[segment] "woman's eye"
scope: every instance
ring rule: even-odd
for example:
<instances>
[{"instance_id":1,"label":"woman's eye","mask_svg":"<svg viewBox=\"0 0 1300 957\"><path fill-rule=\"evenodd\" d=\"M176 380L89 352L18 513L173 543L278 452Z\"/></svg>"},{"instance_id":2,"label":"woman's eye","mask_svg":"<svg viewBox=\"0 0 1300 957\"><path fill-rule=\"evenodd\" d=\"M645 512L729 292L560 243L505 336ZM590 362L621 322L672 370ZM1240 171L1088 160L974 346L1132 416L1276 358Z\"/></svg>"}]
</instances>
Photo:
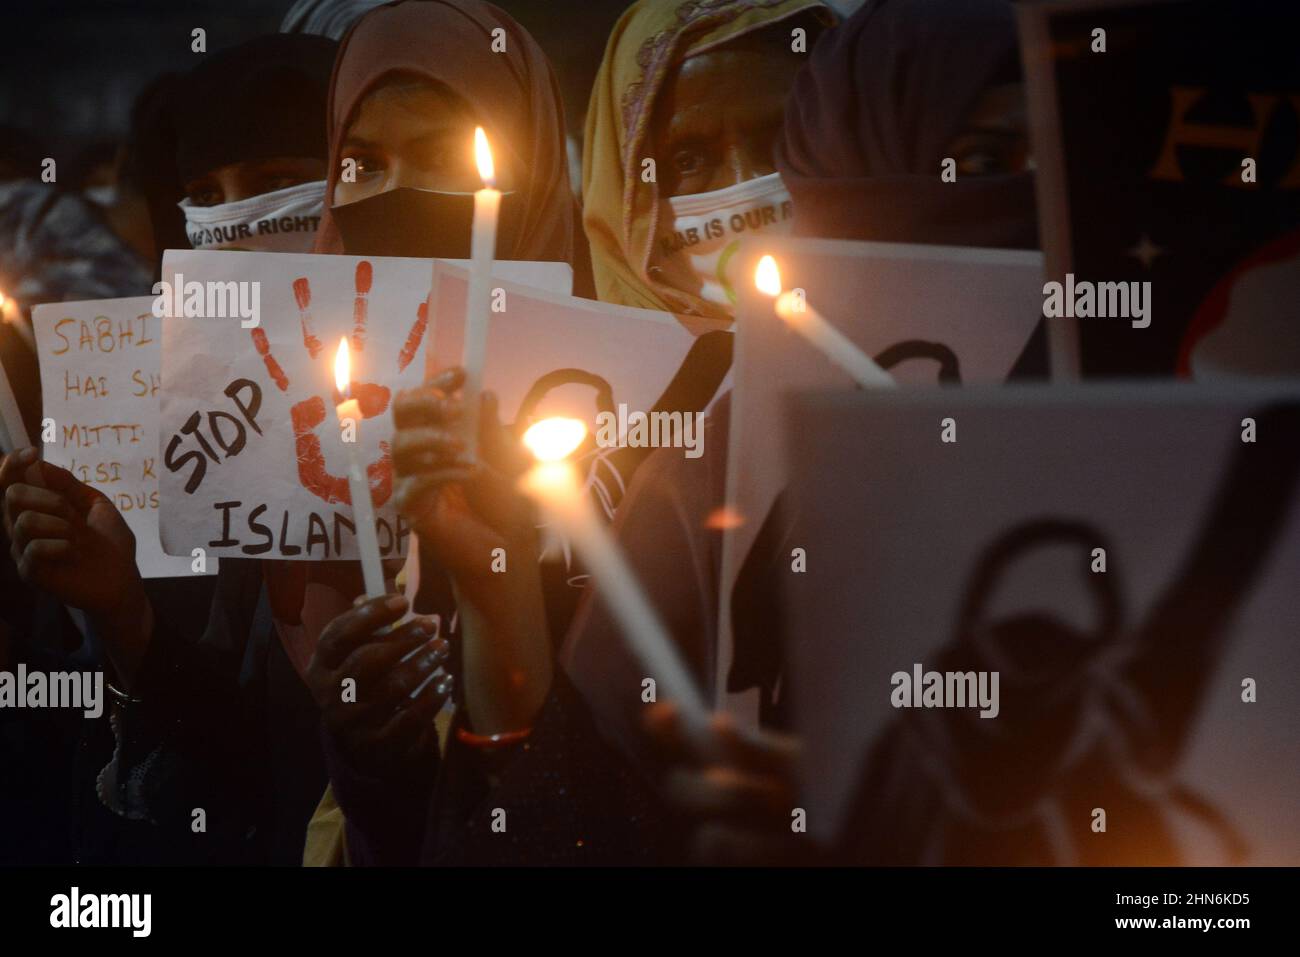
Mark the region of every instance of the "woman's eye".
<instances>
[{"instance_id":1,"label":"woman's eye","mask_svg":"<svg viewBox=\"0 0 1300 957\"><path fill-rule=\"evenodd\" d=\"M264 193L273 192L299 185L303 181L300 177L288 175L270 177L259 192Z\"/></svg>"},{"instance_id":2,"label":"woman's eye","mask_svg":"<svg viewBox=\"0 0 1300 957\"><path fill-rule=\"evenodd\" d=\"M980 176L981 175L990 175L1004 170L1005 164L1000 156L988 151L978 151L966 154L960 157L957 166L959 174Z\"/></svg>"},{"instance_id":3,"label":"woman's eye","mask_svg":"<svg viewBox=\"0 0 1300 957\"><path fill-rule=\"evenodd\" d=\"M194 187L187 191L188 198L194 206L205 207L220 205L223 199L221 191L215 187L205 186Z\"/></svg>"},{"instance_id":4,"label":"woman's eye","mask_svg":"<svg viewBox=\"0 0 1300 957\"><path fill-rule=\"evenodd\" d=\"M690 175L700 172L704 167L704 156L697 150L680 150L673 154L672 161L673 168L679 175Z\"/></svg>"},{"instance_id":5,"label":"woman's eye","mask_svg":"<svg viewBox=\"0 0 1300 957\"><path fill-rule=\"evenodd\" d=\"M381 158L374 155L364 154L354 158L356 163L356 170L357 174L366 176L375 175L382 172L385 167Z\"/></svg>"}]
</instances>

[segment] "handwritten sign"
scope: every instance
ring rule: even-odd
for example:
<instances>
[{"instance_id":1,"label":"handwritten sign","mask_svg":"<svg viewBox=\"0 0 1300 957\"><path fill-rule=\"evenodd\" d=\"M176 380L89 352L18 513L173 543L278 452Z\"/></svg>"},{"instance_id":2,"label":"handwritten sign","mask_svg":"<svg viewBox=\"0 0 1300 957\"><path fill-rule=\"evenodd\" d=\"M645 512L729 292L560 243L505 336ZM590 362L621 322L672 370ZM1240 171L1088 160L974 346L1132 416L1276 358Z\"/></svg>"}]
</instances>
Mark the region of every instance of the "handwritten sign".
<instances>
[{"instance_id":1,"label":"handwritten sign","mask_svg":"<svg viewBox=\"0 0 1300 957\"><path fill-rule=\"evenodd\" d=\"M433 268L427 259L168 250L161 278L174 287L223 290L217 301L259 304L256 326L238 315L177 318L164 320L162 422L159 450L162 542L167 553L186 555L199 546L209 555L304 560L356 559L357 553L344 450L334 409L333 358L339 339L349 337L354 393L362 408L355 439L369 476L381 552L388 558L404 554L410 530L392 504L391 403L397 391L419 385L424 373L423 350L433 318L427 309ZM499 262L494 276L564 292L571 287L571 269L566 263Z\"/></svg>"},{"instance_id":2,"label":"handwritten sign","mask_svg":"<svg viewBox=\"0 0 1300 957\"><path fill-rule=\"evenodd\" d=\"M45 460L68 469L78 479L104 493L123 516L136 538L136 561L142 575L147 578L192 575L191 557L172 557L163 553L159 538L159 484L158 441L162 348L162 322L150 313L151 297L141 297L38 305L32 310L41 370L44 416L54 420L54 441L45 444ZM206 564L206 573L216 572L216 562Z\"/></svg>"}]
</instances>

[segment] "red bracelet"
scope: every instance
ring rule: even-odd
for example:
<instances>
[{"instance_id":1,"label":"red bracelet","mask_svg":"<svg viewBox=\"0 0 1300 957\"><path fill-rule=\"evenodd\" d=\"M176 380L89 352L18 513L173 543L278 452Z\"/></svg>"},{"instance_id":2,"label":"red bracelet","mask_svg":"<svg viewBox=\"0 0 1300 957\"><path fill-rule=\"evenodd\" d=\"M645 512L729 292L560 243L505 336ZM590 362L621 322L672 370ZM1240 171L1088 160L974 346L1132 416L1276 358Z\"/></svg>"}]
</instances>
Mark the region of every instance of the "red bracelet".
<instances>
[{"instance_id":1,"label":"red bracelet","mask_svg":"<svg viewBox=\"0 0 1300 957\"><path fill-rule=\"evenodd\" d=\"M531 734L532 728L489 735L478 735L461 726L456 728L456 733L458 740L469 746L486 750L494 750L504 746L518 743L528 738Z\"/></svg>"}]
</instances>

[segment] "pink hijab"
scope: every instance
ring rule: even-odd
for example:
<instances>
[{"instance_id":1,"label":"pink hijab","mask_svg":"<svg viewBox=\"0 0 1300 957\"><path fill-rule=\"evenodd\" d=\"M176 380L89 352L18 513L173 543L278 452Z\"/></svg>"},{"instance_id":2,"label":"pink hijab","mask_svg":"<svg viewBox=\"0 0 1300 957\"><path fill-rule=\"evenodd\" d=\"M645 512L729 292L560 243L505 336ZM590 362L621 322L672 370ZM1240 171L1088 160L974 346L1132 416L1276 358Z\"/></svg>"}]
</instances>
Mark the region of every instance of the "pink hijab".
<instances>
[{"instance_id":1,"label":"pink hijab","mask_svg":"<svg viewBox=\"0 0 1300 957\"><path fill-rule=\"evenodd\" d=\"M394 74L414 75L440 85L467 102L487 134L495 152L508 154L520 175L515 186L522 212L517 228L498 237L498 257L513 260L573 261L575 202L568 180L563 113L557 84L546 56L530 35L503 11L481 0L402 0L375 9L363 17L343 39L333 73L328 104L329 176L326 197L332 198L342 163L341 148L348 128L364 98ZM314 251L341 254L344 245L327 203ZM492 51L496 39L504 40L504 52Z\"/></svg>"}]
</instances>

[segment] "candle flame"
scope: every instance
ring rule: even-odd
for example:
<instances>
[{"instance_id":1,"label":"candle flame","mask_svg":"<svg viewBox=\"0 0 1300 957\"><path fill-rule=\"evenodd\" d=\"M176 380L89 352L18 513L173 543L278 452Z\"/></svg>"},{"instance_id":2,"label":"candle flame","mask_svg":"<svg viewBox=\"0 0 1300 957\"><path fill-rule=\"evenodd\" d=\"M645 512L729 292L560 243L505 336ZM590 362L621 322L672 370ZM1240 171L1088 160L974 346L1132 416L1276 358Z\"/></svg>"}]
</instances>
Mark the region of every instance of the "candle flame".
<instances>
[{"instance_id":1,"label":"candle flame","mask_svg":"<svg viewBox=\"0 0 1300 957\"><path fill-rule=\"evenodd\" d=\"M587 429L584 423L578 419L562 417L549 417L532 424L524 434L523 441L525 445L540 462L558 462L573 453L581 444L587 433Z\"/></svg>"},{"instance_id":2,"label":"candle flame","mask_svg":"<svg viewBox=\"0 0 1300 957\"><path fill-rule=\"evenodd\" d=\"M349 393L350 375L350 359L346 336L341 338L335 359L334 368L335 383L339 392L346 397Z\"/></svg>"},{"instance_id":3,"label":"candle flame","mask_svg":"<svg viewBox=\"0 0 1300 957\"><path fill-rule=\"evenodd\" d=\"M486 135L482 127L476 127L474 137L474 144L475 158L479 174L486 187L492 187L495 182L495 172L493 159Z\"/></svg>"},{"instance_id":4,"label":"candle flame","mask_svg":"<svg viewBox=\"0 0 1300 957\"><path fill-rule=\"evenodd\" d=\"M769 296L778 296L781 291L781 280L779 270L773 255L764 255L758 263L755 274L755 283L759 291Z\"/></svg>"}]
</instances>

